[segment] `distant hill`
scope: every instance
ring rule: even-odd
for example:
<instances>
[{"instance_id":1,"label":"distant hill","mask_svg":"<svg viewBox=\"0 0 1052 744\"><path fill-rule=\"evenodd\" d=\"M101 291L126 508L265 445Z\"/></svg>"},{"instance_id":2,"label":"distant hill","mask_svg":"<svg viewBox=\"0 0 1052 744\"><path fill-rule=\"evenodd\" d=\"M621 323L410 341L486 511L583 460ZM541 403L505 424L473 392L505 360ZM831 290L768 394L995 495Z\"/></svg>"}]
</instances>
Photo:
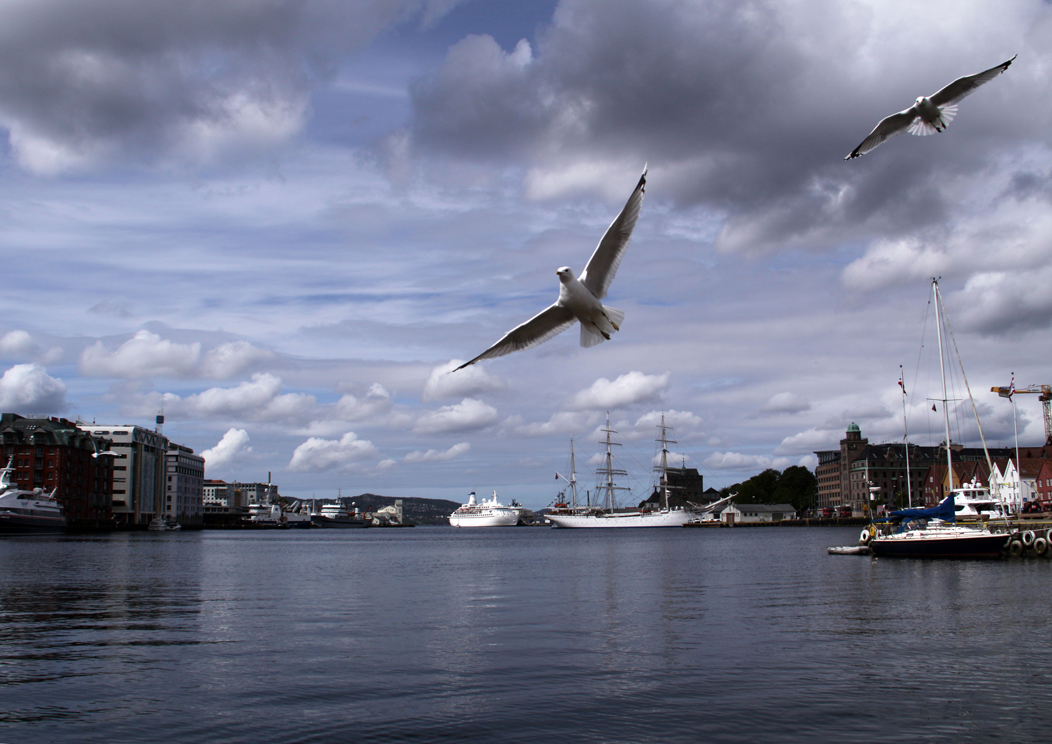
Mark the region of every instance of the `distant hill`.
<instances>
[{"instance_id":1,"label":"distant hill","mask_svg":"<svg viewBox=\"0 0 1052 744\"><path fill-rule=\"evenodd\" d=\"M449 525L448 516L462 504L448 500L408 497L390 497L367 493L352 497L341 497L344 504L349 507L353 503L359 511L374 511L383 507L394 505L396 498L401 498L403 509L403 517L404 521L418 525Z\"/></svg>"}]
</instances>

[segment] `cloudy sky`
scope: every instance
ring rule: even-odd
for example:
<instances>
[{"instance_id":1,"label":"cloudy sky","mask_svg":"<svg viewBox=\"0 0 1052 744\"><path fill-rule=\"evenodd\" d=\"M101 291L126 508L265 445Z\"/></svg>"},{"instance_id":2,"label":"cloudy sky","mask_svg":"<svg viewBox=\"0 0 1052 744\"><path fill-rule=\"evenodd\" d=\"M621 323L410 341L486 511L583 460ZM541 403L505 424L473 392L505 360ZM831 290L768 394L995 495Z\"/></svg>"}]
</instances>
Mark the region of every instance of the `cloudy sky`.
<instances>
[{"instance_id":1,"label":"cloudy sky","mask_svg":"<svg viewBox=\"0 0 1052 744\"><path fill-rule=\"evenodd\" d=\"M942 440L942 417L929 415L939 382L931 377L930 278L938 275L960 355L989 441L1012 443L1013 407L988 391L993 384L1049 384L1052 312L1052 6L1043 0L718 2L679 0L293 0L157 3L135 0L9 0L0 3L1 409L15 413L149 426L163 408L166 436L207 456L207 477L262 481L270 471L284 495L310 498L363 493L450 498L493 491L537 509L552 501L574 437L581 479L588 488L606 412L624 444L622 463L637 496L647 492L661 413L672 426L674 460L698 468L717 489L769 467L814 466L813 450L834 448L852 421L873 441L901 441L904 415L897 377L905 369L911 440L930 445ZM605 302L626 312L621 332L597 347L582 350L576 328L536 348L449 373L556 298L560 265L579 271L649 163L647 194L633 240ZM958 116L942 136L894 138L859 160L842 160L881 119L960 76L995 66L1018 53L1011 69L962 102ZM1037 396L1016 397L1021 442L1044 440Z\"/></svg>"}]
</instances>

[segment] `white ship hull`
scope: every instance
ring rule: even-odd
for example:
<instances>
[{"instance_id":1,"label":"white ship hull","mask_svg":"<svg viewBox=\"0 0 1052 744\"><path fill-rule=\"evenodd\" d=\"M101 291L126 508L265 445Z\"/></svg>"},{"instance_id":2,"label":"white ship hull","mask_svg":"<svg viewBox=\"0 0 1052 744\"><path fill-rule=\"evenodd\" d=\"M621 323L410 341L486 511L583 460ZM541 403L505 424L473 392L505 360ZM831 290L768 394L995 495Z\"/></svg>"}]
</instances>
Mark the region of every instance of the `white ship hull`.
<instances>
[{"instance_id":1,"label":"white ship hull","mask_svg":"<svg viewBox=\"0 0 1052 744\"><path fill-rule=\"evenodd\" d=\"M681 527L697 515L693 512L686 510L664 510L651 512L635 512L574 515L546 515L548 520L557 527L562 528L646 528Z\"/></svg>"},{"instance_id":2,"label":"white ship hull","mask_svg":"<svg viewBox=\"0 0 1052 744\"><path fill-rule=\"evenodd\" d=\"M514 526L518 524L519 518L517 511L510 509L502 510L487 510L477 513L460 513L455 512L448 518L452 527L485 527Z\"/></svg>"}]
</instances>

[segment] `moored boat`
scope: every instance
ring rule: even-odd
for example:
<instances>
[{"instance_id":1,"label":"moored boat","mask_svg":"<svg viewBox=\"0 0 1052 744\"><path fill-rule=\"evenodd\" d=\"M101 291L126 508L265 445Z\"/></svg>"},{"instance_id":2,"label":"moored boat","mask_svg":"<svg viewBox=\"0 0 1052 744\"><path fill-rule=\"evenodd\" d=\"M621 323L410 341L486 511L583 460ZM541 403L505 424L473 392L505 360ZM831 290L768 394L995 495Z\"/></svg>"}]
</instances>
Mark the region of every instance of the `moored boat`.
<instances>
[{"instance_id":1,"label":"moored boat","mask_svg":"<svg viewBox=\"0 0 1052 744\"><path fill-rule=\"evenodd\" d=\"M7 467L0 469L0 535L33 535L60 534L65 530L66 520L61 506L55 498L55 491L48 495L38 488L31 491L21 490L11 482L14 458L10 458Z\"/></svg>"},{"instance_id":2,"label":"moored boat","mask_svg":"<svg viewBox=\"0 0 1052 744\"><path fill-rule=\"evenodd\" d=\"M955 524L954 494L950 493L938 506L927 509L908 509L892 512L884 523L897 526L894 531L883 532L878 525L884 524L879 520L862 533L860 540L877 557L947 558L1000 558L1010 536L1008 532L993 532L985 525L976 527Z\"/></svg>"},{"instance_id":3,"label":"moored boat","mask_svg":"<svg viewBox=\"0 0 1052 744\"><path fill-rule=\"evenodd\" d=\"M449 516L450 526L457 527L479 527L514 526L519 523L521 506L505 506L499 502L495 490L490 500L477 501L475 493L471 492L467 503L462 505Z\"/></svg>"},{"instance_id":4,"label":"moored boat","mask_svg":"<svg viewBox=\"0 0 1052 744\"><path fill-rule=\"evenodd\" d=\"M352 513L345 505L341 497L335 503L322 505L320 512L311 513L311 520L315 525L323 527L350 528L361 528L370 526L372 520L370 515L360 512L355 509Z\"/></svg>"},{"instance_id":5,"label":"moored boat","mask_svg":"<svg viewBox=\"0 0 1052 744\"><path fill-rule=\"evenodd\" d=\"M681 527L697 516L693 510L682 508L672 508L669 504L669 489L667 474L667 445L674 442L666 437L668 428L662 415L660 442L662 446L661 453L661 477L660 486L664 505L657 510L643 509L616 510L614 493L621 488L614 484L613 475L628 475L625 471L614 468L613 463L612 447L619 445L611 438L616 432L610 429L608 416L605 432L605 454L603 464L597 471L597 475L605 477L606 509L591 508L582 513L564 513L550 511L544 516L555 526L561 528L646 528Z\"/></svg>"},{"instance_id":6,"label":"moored boat","mask_svg":"<svg viewBox=\"0 0 1052 744\"><path fill-rule=\"evenodd\" d=\"M907 509L894 511L886 518L874 520L860 537L860 544L867 545L872 553L879 557L940 558L997 558L1002 556L1010 536L1009 531L993 532L986 521L979 524L963 525L955 523L959 512L980 517L987 510L987 516L1005 516L1003 505L997 503L998 509L993 508L998 499L991 497L974 483L957 491L954 487L954 476L942 336L942 329L945 313L937 279L932 278L932 285L942 378L942 408L945 422L948 496L936 506L926 509ZM955 493L967 494L961 510L955 508ZM987 451L987 461L992 473L993 468Z\"/></svg>"}]
</instances>

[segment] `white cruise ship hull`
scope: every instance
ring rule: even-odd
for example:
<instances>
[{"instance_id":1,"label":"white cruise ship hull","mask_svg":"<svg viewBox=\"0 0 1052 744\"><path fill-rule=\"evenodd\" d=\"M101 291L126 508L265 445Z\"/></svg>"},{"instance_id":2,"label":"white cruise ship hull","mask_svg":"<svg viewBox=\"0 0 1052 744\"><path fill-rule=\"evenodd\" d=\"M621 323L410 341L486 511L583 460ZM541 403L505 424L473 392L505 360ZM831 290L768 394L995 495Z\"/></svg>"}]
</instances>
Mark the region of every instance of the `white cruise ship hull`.
<instances>
[{"instance_id":1,"label":"white cruise ship hull","mask_svg":"<svg viewBox=\"0 0 1052 744\"><path fill-rule=\"evenodd\" d=\"M519 518L518 511L511 509L496 509L492 510L481 510L476 513L459 513L455 512L448 518L452 527L485 527L514 526L518 524Z\"/></svg>"},{"instance_id":2,"label":"white cruise ship hull","mask_svg":"<svg viewBox=\"0 0 1052 744\"><path fill-rule=\"evenodd\" d=\"M561 528L645 528L680 527L696 516L693 511L681 510L662 511L613 513L577 515L545 515L554 526Z\"/></svg>"}]
</instances>

